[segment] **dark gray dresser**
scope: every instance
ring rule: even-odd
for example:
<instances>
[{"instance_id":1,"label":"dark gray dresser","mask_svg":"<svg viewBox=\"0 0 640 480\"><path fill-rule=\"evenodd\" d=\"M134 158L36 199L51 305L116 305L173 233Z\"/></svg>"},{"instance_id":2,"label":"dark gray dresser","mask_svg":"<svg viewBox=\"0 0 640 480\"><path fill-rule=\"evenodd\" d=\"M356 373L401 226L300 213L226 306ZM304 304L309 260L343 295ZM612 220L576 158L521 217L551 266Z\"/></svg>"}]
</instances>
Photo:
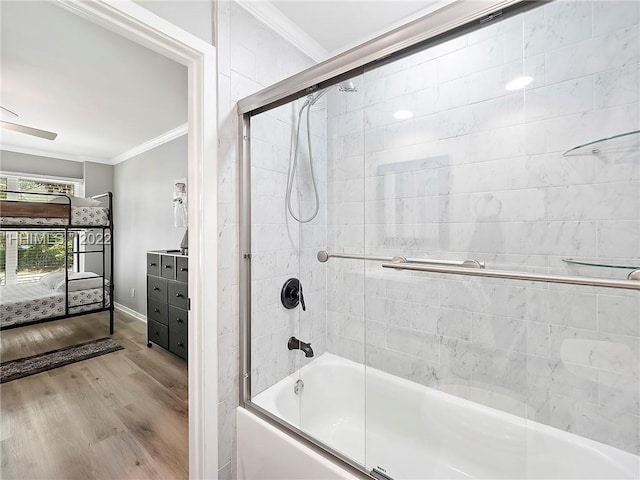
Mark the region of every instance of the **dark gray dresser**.
<instances>
[{"instance_id":1,"label":"dark gray dresser","mask_svg":"<svg viewBox=\"0 0 640 480\"><path fill-rule=\"evenodd\" d=\"M147 302L148 346L151 347L153 343L164 348L186 360L188 356L188 312L189 308L188 287L188 257L180 254L180 251L166 250L168 251L147 251Z\"/></svg>"}]
</instances>

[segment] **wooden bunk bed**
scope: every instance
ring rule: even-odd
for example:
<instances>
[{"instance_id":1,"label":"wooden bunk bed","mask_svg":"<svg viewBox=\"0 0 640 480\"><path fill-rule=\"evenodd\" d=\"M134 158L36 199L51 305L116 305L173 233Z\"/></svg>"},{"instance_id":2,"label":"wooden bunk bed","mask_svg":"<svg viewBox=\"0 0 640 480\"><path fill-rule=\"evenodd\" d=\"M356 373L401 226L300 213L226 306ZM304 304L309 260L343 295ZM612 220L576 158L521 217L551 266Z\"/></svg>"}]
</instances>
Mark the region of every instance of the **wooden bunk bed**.
<instances>
[{"instance_id":1,"label":"wooden bunk bed","mask_svg":"<svg viewBox=\"0 0 640 480\"><path fill-rule=\"evenodd\" d=\"M18 192L6 190L2 192L5 198L0 199L0 232L35 231L42 233L55 233L61 235L65 246L64 271L46 274L38 282L0 286L0 330L13 328L98 312L109 311L109 333L114 333L114 287L113 283L114 269L113 240L113 201L111 192L91 197L98 205L88 205L87 199L76 199L66 195ZM81 255L99 255L101 262L101 275L89 272L69 272L69 256L73 255L78 262ZM71 249L69 239L75 234L98 231L100 240L87 249L81 249L77 241ZM30 200L18 200L20 195Z\"/></svg>"}]
</instances>

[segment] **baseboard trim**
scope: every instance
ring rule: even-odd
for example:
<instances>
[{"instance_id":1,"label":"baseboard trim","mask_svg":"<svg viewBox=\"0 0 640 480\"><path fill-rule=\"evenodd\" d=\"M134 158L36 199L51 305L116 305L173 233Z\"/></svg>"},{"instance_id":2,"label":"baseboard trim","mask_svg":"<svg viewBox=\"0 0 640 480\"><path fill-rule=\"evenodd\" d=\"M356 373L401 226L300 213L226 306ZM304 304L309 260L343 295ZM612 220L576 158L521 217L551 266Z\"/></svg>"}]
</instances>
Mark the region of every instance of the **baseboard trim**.
<instances>
[{"instance_id":1,"label":"baseboard trim","mask_svg":"<svg viewBox=\"0 0 640 480\"><path fill-rule=\"evenodd\" d=\"M114 305L115 309L120 311L133 317L142 322L147 323L147 321L146 316L130 308L116 302L114 302Z\"/></svg>"}]
</instances>

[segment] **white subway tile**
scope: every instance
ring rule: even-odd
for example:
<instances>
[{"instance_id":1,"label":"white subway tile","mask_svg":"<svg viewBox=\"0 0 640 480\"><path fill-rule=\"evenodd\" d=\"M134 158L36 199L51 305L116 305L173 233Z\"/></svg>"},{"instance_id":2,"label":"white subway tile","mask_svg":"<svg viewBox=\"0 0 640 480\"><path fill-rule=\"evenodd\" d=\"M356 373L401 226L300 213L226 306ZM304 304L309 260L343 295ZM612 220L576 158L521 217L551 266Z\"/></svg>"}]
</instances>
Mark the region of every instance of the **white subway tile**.
<instances>
[{"instance_id":1,"label":"white subway tile","mask_svg":"<svg viewBox=\"0 0 640 480\"><path fill-rule=\"evenodd\" d=\"M587 257L596 255L596 223L591 221L555 221L553 222L530 222L526 223L516 222L508 223L508 253L527 254L579 256Z\"/></svg>"},{"instance_id":2,"label":"white subway tile","mask_svg":"<svg viewBox=\"0 0 640 480\"><path fill-rule=\"evenodd\" d=\"M542 8L538 8L524 14L524 48L526 57L554 50L580 41L591 37L592 29L592 11L591 2L578 1L560 1L547 4Z\"/></svg>"},{"instance_id":3,"label":"white subway tile","mask_svg":"<svg viewBox=\"0 0 640 480\"><path fill-rule=\"evenodd\" d=\"M617 30L609 34L593 38L587 37L581 42L546 54L546 80L548 84L569 80L625 66L637 64L640 57L639 33L637 26L625 29Z\"/></svg>"},{"instance_id":4,"label":"white subway tile","mask_svg":"<svg viewBox=\"0 0 640 480\"><path fill-rule=\"evenodd\" d=\"M633 0L613 1L609 0L593 1L593 32L594 36L606 34L624 27L633 26L638 24L640 20L640 3Z\"/></svg>"},{"instance_id":5,"label":"white subway tile","mask_svg":"<svg viewBox=\"0 0 640 480\"><path fill-rule=\"evenodd\" d=\"M604 108L632 103L638 103L640 100L640 64L632 64L632 65L596 74L594 77L594 90L595 108Z\"/></svg>"}]
</instances>

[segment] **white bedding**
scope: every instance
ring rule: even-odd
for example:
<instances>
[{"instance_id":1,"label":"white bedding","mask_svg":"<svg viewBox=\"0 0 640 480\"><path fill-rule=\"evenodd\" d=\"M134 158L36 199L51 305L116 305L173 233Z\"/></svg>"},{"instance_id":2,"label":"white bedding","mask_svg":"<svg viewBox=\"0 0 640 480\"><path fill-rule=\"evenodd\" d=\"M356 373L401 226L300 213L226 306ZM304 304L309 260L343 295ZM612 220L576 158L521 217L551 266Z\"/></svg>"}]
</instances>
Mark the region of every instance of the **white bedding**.
<instances>
[{"instance_id":1,"label":"white bedding","mask_svg":"<svg viewBox=\"0 0 640 480\"><path fill-rule=\"evenodd\" d=\"M108 208L99 206L71 206L71 224L77 226L108 226L109 220ZM0 225L39 225L53 226L68 225L68 218L27 217L3 217L0 217Z\"/></svg>"},{"instance_id":2,"label":"white bedding","mask_svg":"<svg viewBox=\"0 0 640 480\"><path fill-rule=\"evenodd\" d=\"M65 315L65 293L48 288L40 283L27 283L29 284L8 285L0 287L0 327L33 322L39 320ZM102 288L97 288L69 292L69 313L79 313L96 309L102 307ZM109 299L108 290L104 305L108 307Z\"/></svg>"}]
</instances>

